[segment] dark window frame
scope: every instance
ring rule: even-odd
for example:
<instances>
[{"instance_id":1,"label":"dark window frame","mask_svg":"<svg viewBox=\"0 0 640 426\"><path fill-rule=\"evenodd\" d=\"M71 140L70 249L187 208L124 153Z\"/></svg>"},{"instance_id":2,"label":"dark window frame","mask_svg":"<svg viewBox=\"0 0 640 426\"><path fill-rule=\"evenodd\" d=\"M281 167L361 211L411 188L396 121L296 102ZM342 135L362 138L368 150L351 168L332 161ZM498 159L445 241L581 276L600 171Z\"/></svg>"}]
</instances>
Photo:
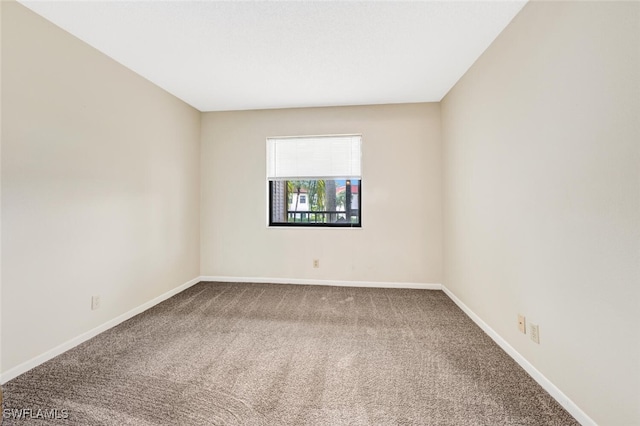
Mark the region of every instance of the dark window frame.
<instances>
[{"instance_id":1,"label":"dark window frame","mask_svg":"<svg viewBox=\"0 0 640 426\"><path fill-rule=\"evenodd\" d=\"M362 179L358 179L359 183L358 194L358 217L359 219L358 223L352 223L348 222L340 223L315 223L293 222L273 222L273 180L268 180L268 227L286 227L309 228L362 228ZM312 212L298 212L301 213L314 213Z\"/></svg>"}]
</instances>

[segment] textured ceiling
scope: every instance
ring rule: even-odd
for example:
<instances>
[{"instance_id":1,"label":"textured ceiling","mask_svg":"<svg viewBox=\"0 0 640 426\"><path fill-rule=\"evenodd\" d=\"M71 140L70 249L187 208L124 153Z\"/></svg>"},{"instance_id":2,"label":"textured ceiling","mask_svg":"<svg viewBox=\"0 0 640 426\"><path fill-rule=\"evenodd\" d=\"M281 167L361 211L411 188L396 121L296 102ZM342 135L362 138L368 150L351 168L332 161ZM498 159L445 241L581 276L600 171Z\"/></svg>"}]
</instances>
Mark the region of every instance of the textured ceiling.
<instances>
[{"instance_id":1,"label":"textured ceiling","mask_svg":"<svg viewBox=\"0 0 640 426\"><path fill-rule=\"evenodd\" d=\"M165 1L22 1L21 3L201 111L439 101L467 70L519 11L527 1L354 2L350 1L247 2Z\"/></svg>"}]
</instances>

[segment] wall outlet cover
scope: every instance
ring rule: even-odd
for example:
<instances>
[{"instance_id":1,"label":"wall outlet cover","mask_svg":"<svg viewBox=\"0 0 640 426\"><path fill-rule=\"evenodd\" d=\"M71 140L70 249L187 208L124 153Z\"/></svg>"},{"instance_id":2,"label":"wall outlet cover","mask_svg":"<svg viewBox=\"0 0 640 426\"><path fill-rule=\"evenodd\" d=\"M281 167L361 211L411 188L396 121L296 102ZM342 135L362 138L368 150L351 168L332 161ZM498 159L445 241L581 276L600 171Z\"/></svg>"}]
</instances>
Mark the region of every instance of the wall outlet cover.
<instances>
[{"instance_id":1,"label":"wall outlet cover","mask_svg":"<svg viewBox=\"0 0 640 426\"><path fill-rule=\"evenodd\" d=\"M530 323L529 329L530 333L531 340L538 344L540 343L539 330L539 326L536 324Z\"/></svg>"},{"instance_id":2,"label":"wall outlet cover","mask_svg":"<svg viewBox=\"0 0 640 426\"><path fill-rule=\"evenodd\" d=\"M92 296L91 303L91 308L92 310L96 310L100 308L101 300L100 301L100 296L96 295L97 296Z\"/></svg>"},{"instance_id":3,"label":"wall outlet cover","mask_svg":"<svg viewBox=\"0 0 640 426\"><path fill-rule=\"evenodd\" d=\"M518 328L521 333L526 334L526 319L524 315L518 314Z\"/></svg>"}]
</instances>

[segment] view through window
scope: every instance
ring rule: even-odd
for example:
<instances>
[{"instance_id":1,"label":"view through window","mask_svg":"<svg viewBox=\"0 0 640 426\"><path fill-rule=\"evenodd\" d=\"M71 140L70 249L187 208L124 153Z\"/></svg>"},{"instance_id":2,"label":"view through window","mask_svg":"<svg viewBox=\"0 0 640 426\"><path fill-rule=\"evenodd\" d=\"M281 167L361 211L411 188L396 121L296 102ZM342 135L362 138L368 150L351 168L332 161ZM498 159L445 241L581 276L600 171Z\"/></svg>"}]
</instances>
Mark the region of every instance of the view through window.
<instances>
[{"instance_id":1,"label":"view through window","mask_svg":"<svg viewBox=\"0 0 640 426\"><path fill-rule=\"evenodd\" d=\"M271 224L328 224L348 226L359 225L360 221L360 180L334 179L323 179L321 180L295 180L270 182L271 216Z\"/></svg>"}]
</instances>

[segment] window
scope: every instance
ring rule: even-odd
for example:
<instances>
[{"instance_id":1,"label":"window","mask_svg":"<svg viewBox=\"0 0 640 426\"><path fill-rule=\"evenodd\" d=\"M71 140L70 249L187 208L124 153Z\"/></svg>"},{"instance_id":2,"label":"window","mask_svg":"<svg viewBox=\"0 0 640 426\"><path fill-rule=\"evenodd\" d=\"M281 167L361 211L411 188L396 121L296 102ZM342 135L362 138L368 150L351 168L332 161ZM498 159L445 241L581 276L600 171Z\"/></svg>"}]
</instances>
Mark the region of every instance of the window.
<instances>
[{"instance_id":1,"label":"window","mask_svg":"<svg viewBox=\"0 0 640 426\"><path fill-rule=\"evenodd\" d=\"M361 227L361 201L362 193L361 170L361 135L344 135L342 136L327 136L272 138L267 138L267 174L269 197L269 226L345 227Z\"/></svg>"}]
</instances>

